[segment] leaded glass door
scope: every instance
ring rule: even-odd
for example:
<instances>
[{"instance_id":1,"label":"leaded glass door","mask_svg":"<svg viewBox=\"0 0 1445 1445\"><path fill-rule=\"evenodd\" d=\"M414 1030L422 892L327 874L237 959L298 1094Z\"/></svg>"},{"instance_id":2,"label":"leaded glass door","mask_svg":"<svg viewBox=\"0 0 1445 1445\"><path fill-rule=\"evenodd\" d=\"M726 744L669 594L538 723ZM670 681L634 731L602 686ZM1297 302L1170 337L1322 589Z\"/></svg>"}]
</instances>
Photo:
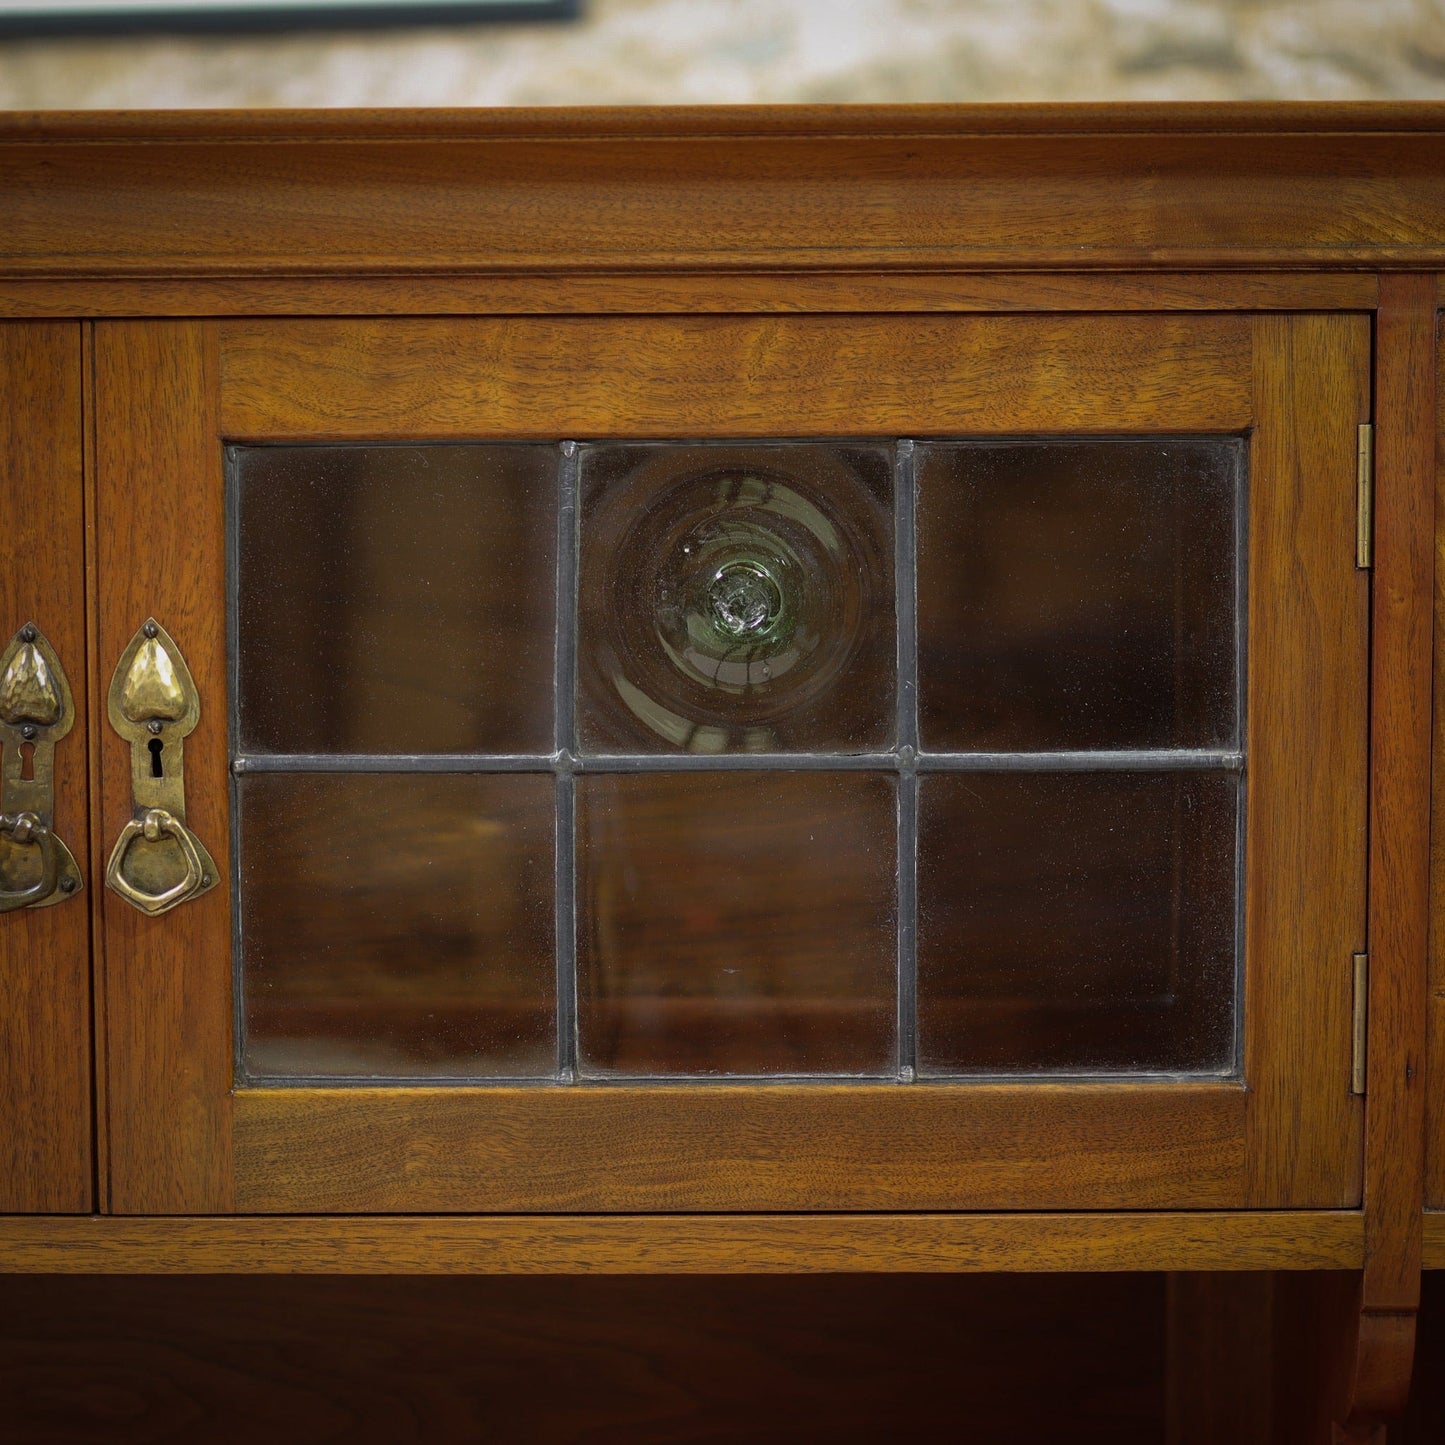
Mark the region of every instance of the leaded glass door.
<instances>
[{"instance_id":1,"label":"leaded glass door","mask_svg":"<svg viewBox=\"0 0 1445 1445\"><path fill-rule=\"evenodd\" d=\"M152 613L185 653L203 704L185 759L193 819L231 884L151 919L107 899L110 1008L135 1024L115 1069L115 1208L258 1210L615 1210L1343 1206L1358 1198L1359 1104L1349 1093L1350 955L1363 944L1367 580L1354 569L1354 430L1367 416L1368 324L1363 318L1140 315L303 321L107 325L98 337L102 496L120 537L148 530L195 565L158 583L101 565L108 647ZM189 1079L181 1114L156 1119L141 1108L156 1063ZM200 1026L164 1034L138 1013L147 988ZM129 781L106 755L106 810Z\"/></svg>"}]
</instances>

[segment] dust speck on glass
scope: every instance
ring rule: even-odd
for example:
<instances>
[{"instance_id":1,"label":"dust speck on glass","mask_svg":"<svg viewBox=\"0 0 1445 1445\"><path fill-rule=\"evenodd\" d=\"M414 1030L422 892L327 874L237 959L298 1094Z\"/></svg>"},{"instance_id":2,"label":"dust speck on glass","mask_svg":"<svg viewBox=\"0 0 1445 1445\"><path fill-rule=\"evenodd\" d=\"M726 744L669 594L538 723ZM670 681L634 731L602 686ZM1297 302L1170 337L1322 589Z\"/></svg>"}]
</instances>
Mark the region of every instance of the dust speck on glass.
<instances>
[{"instance_id":1,"label":"dust speck on glass","mask_svg":"<svg viewBox=\"0 0 1445 1445\"><path fill-rule=\"evenodd\" d=\"M861 441L261 445L227 449L239 1082L628 1083L712 1079L866 1080L898 1085L971 1078L1231 1076L1239 1069L1246 452L1241 438L1153 437Z\"/></svg>"}]
</instances>

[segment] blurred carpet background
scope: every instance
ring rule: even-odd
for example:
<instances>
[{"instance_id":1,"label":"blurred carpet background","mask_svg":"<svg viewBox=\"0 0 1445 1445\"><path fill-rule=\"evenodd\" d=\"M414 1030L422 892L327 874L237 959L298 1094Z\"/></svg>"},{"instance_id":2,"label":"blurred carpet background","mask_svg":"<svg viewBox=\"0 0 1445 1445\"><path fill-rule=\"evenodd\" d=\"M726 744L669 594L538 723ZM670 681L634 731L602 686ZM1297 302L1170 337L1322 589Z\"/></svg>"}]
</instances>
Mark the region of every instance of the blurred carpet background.
<instances>
[{"instance_id":1,"label":"blurred carpet background","mask_svg":"<svg viewBox=\"0 0 1445 1445\"><path fill-rule=\"evenodd\" d=\"M586 0L575 21L256 36L11 39L0 42L0 108L511 105L666 103L1321 99L1445 98L1445 0Z\"/></svg>"}]
</instances>

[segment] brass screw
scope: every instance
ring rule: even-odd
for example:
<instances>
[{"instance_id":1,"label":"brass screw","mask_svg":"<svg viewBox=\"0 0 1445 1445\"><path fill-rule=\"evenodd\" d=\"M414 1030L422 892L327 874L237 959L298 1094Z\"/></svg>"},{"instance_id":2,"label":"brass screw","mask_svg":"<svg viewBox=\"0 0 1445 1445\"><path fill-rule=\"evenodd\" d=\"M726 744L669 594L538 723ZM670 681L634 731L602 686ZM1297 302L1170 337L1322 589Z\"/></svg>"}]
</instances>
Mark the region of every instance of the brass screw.
<instances>
[{"instance_id":1,"label":"brass screw","mask_svg":"<svg viewBox=\"0 0 1445 1445\"><path fill-rule=\"evenodd\" d=\"M143 633L148 638L154 638L157 634L158 629L155 622L148 620L143 627Z\"/></svg>"}]
</instances>

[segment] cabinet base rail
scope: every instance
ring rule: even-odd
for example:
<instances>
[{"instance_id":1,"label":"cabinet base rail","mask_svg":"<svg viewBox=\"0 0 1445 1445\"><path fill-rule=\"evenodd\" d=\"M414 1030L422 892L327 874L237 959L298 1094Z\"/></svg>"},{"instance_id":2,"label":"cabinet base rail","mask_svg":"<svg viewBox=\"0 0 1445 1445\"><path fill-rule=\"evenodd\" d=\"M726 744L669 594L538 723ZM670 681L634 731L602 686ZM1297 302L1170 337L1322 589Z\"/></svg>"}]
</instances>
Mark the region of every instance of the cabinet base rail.
<instances>
[{"instance_id":1,"label":"cabinet base rail","mask_svg":"<svg viewBox=\"0 0 1445 1445\"><path fill-rule=\"evenodd\" d=\"M739 1214L475 1216L0 1216L0 1273L602 1274L940 1272L1358 1270L1364 1259L1363 1215L1356 1211L1243 1211L1231 1212L743 1215Z\"/></svg>"}]
</instances>

